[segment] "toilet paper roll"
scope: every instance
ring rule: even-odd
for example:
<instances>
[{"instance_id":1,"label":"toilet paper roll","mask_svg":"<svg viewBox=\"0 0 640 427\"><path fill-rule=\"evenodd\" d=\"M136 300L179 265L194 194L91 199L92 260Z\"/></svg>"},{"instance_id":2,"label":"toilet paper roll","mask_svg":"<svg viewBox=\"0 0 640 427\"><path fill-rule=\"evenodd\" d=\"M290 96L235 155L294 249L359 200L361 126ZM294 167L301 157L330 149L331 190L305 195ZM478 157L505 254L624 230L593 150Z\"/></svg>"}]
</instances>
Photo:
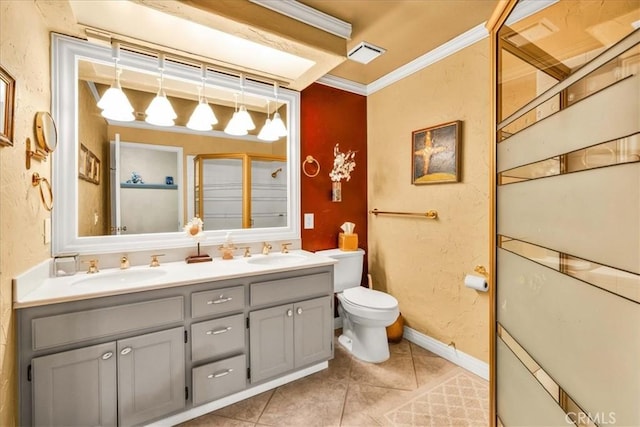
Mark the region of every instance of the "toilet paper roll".
<instances>
[{"instance_id":1,"label":"toilet paper roll","mask_svg":"<svg viewBox=\"0 0 640 427\"><path fill-rule=\"evenodd\" d=\"M464 282L465 286L469 288L484 292L488 292L488 283L484 277L468 274L465 277Z\"/></svg>"}]
</instances>

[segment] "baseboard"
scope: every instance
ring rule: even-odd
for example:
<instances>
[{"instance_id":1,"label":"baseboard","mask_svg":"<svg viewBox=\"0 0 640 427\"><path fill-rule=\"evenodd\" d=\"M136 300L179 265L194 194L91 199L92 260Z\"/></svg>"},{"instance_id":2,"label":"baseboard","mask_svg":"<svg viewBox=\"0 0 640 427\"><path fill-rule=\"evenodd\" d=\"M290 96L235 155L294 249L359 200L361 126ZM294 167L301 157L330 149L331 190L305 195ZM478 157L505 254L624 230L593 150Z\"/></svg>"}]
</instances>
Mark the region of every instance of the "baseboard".
<instances>
[{"instance_id":1,"label":"baseboard","mask_svg":"<svg viewBox=\"0 0 640 427\"><path fill-rule=\"evenodd\" d=\"M403 337L409 341L444 358L461 367L489 381L489 366L487 363L445 344L440 341L419 332L405 325Z\"/></svg>"}]
</instances>

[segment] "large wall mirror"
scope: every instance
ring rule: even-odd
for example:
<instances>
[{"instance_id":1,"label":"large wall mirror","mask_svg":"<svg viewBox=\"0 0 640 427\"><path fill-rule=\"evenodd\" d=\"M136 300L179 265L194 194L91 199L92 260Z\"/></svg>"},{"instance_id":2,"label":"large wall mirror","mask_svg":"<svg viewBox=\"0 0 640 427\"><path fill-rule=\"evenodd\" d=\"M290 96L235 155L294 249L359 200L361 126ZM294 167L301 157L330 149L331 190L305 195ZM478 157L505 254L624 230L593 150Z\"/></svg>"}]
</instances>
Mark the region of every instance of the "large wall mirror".
<instances>
[{"instance_id":1,"label":"large wall mirror","mask_svg":"<svg viewBox=\"0 0 640 427\"><path fill-rule=\"evenodd\" d=\"M204 245L221 243L229 231L237 242L299 239L299 93L262 82L205 68L204 92L219 122L211 131L190 130L186 125L203 89L202 68L166 58L164 62L162 86L177 115L174 126L158 126L145 122L145 110L158 91L160 76L157 57L120 48L118 64L120 83L134 110L134 121L106 120L96 103L114 81L115 69L112 48L60 35L52 35L52 113L59 130L59 146L53 161L53 182L56 195L53 213L53 255L72 252L84 254L185 247L194 244L182 231L183 224L196 214L204 218L206 238ZM223 131L239 105L248 108L257 129L244 136L232 136ZM272 117L275 107L286 124L288 134L273 141L264 141L256 136L268 117ZM214 157L220 161L207 167L206 174L198 166L198 159ZM232 159L255 159L255 166L245 161L234 165Z\"/></svg>"}]
</instances>

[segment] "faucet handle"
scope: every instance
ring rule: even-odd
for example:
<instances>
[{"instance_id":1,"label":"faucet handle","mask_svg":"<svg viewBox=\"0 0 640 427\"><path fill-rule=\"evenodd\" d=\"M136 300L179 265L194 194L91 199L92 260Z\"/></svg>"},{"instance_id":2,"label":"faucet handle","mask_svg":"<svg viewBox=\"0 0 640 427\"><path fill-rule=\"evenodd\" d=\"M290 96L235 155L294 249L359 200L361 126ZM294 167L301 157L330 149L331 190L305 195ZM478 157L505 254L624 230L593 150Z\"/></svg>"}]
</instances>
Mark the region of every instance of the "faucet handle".
<instances>
[{"instance_id":1,"label":"faucet handle","mask_svg":"<svg viewBox=\"0 0 640 427\"><path fill-rule=\"evenodd\" d=\"M242 256L247 257L251 257L250 247L248 246L246 247L244 247L244 255Z\"/></svg>"},{"instance_id":2,"label":"faucet handle","mask_svg":"<svg viewBox=\"0 0 640 427\"><path fill-rule=\"evenodd\" d=\"M159 267L160 265L160 261L159 263L158 257L166 255L164 254L153 254L155 255L151 255L151 260L150 267Z\"/></svg>"},{"instance_id":3,"label":"faucet handle","mask_svg":"<svg viewBox=\"0 0 640 427\"><path fill-rule=\"evenodd\" d=\"M272 245L266 242L263 243L262 254L264 255L268 255L270 250L272 249Z\"/></svg>"},{"instance_id":4,"label":"faucet handle","mask_svg":"<svg viewBox=\"0 0 640 427\"><path fill-rule=\"evenodd\" d=\"M288 248L292 243L288 242L290 243L282 243L281 246L281 253L289 253L289 248Z\"/></svg>"},{"instance_id":5,"label":"faucet handle","mask_svg":"<svg viewBox=\"0 0 640 427\"><path fill-rule=\"evenodd\" d=\"M97 273L99 272L98 263L99 262L98 259L91 259L87 261L82 261L83 263L87 263L89 264L89 268L88 269L87 274L92 274Z\"/></svg>"}]
</instances>

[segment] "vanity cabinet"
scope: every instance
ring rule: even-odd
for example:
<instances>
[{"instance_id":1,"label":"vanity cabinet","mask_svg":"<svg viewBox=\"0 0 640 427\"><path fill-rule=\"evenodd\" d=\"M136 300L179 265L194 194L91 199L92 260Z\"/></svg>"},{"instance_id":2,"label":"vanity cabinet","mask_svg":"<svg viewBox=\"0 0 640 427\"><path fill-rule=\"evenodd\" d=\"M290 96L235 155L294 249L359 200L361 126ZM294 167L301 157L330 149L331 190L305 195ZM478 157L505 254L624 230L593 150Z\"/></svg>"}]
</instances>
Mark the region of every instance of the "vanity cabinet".
<instances>
[{"instance_id":1,"label":"vanity cabinet","mask_svg":"<svg viewBox=\"0 0 640 427\"><path fill-rule=\"evenodd\" d=\"M251 367L251 382L258 382L312 363L330 358L332 354L332 330L327 320L332 314L331 298L327 296L293 304L288 304L251 312L249 316L250 329Z\"/></svg>"},{"instance_id":2,"label":"vanity cabinet","mask_svg":"<svg viewBox=\"0 0 640 427\"><path fill-rule=\"evenodd\" d=\"M21 425L108 426L142 425L157 422L204 404L218 405L218 400L244 390L244 397L251 396L251 388L263 390L280 385L276 377L305 369L319 369L318 365L333 357L333 283L332 264L307 268L218 280L204 281L141 291L21 308L17 310L19 345L19 400Z\"/></svg>"},{"instance_id":3,"label":"vanity cabinet","mask_svg":"<svg viewBox=\"0 0 640 427\"><path fill-rule=\"evenodd\" d=\"M89 426L135 425L175 411L184 407L184 327L172 329L36 358L32 360L33 384L34 424L40 426Z\"/></svg>"},{"instance_id":4,"label":"vanity cabinet","mask_svg":"<svg viewBox=\"0 0 640 427\"><path fill-rule=\"evenodd\" d=\"M255 383L313 363L331 358L333 353L333 297L326 294L332 294L332 277L328 272L284 279L251 284L251 305L256 307L268 305L276 306L250 311L249 316L251 382Z\"/></svg>"}]
</instances>

